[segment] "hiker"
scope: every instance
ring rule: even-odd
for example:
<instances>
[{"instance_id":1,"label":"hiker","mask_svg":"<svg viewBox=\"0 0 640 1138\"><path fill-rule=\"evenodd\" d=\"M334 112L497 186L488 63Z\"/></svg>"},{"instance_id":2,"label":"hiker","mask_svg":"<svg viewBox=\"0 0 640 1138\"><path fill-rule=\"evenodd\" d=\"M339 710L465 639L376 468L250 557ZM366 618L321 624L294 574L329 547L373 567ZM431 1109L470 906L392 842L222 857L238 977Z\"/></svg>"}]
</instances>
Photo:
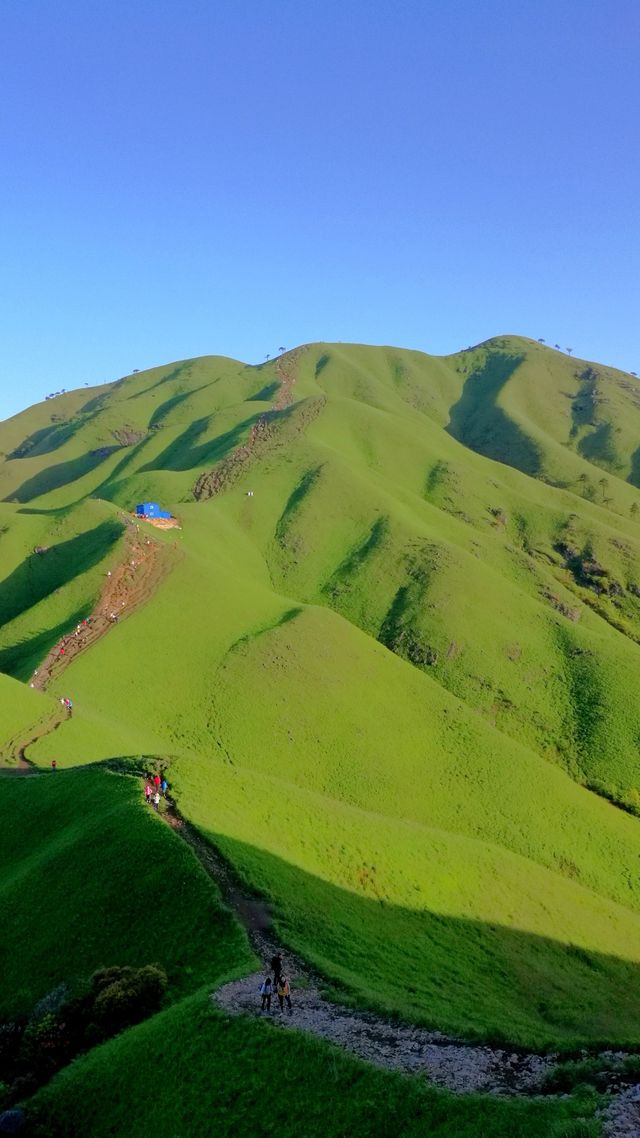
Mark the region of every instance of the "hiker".
<instances>
[{"instance_id":1,"label":"hiker","mask_svg":"<svg viewBox=\"0 0 640 1138\"><path fill-rule=\"evenodd\" d=\"M152 793L152 788L148 781L145 784L144 791L145 797L147 804L150 804L150 801Z\"/></svg>"},{"instance_id":2,"label":"hiker","mask_svg":"<svg viewBox=\"0 0 640 1138\"><path fill-rule=\"evenodd\" d=\"M161 790L163 797L166 797L166 793L168 789L168 784L165 777L162 778L161 786Z\"/></svg>"},{"instance_id":3,"label":"hiker","mask_svg":"<svg viewBox=\"0 0 640 1138\"><path fill-rule=\"evenodd\" d=\"M161 784L161 779L159 774L155 774L153 778L153 781L156 788L156 790L158 790Z\"/></svg>"},{"instance_id":4,"label":"hiker","mask_svg":"<svg viewBox=\"0 0 640 1138\"><path fill-rule=\"evenodd\" d=\"M272 989L273 987L271 977L266 976L259 990L261 997L261 1012L265 1011L270 1012L271 1006Z\"/></svg>"},{"instance_id":5,"label":"hiker","mask_svg":"<svg viewBox=\"0 0 640 1138\"><path fill-rule=\"evenodd\" d=\"M279 952L273 956L271 960L271 966L274 976L274 986L277 987L281 978L283 965L282 954Z\"/></svg>"},{"instance_id":6,"label":"hiker","mask_svg":"<svg viewBox=\"0 0 640 1138\"><path fill-rule=\"evenodd\" d=\"M53 759L51 763L51 767L54 772L57 770L57 760Z\"/></svg>"},{"instance_id":7,"label":"hiker","mask_svg":"<svg viewBox=\"0 0 640 1138\"><path fill-rule=\"evenodd\" d=\"M284 1009L284 1002L286 1000L289 1013L292 1014L292 1007L290 995L290 987L288 979L285 975L281 975L277 987L277 993L281 1013Z\"/></svg>"},{"instance_id":8,"label":"hiker","mask_svg":"<svg viewBox=\"0 0 640 1138\"><path fill-rule=\"evenodd\" d=\"M158 812L159 808L160 799L160 795L157 789L153 795L153 803L155 811Z\"/></svg>"}]
</instances>

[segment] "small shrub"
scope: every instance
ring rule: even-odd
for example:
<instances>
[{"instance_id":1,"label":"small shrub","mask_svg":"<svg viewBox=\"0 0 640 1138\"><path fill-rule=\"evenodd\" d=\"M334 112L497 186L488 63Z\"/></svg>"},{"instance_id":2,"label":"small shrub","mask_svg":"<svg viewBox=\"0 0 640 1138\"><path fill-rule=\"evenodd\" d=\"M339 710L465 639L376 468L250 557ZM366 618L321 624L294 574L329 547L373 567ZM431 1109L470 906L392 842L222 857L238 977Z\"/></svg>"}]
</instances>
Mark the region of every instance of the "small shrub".
<instances>
[{"instance_id":1,"label":"small shrub","mask_svg":"<svg viewBox=\"0 0 640 1138\"><path fill-rule=\"evenodd\" d=\"M601 1061L594 1059L584 1059L582 1060L569 1060L558 1064L547 1073L543 1080L543 1089L546 1093L557 1094L574 1092L578 1087L593 1087L604 1091L606 1087L608 1072L603 1069Z\"/></svg>"},{"instance_id":2,"label":"small shrub","mask_svg":"<svg viewBox=\"0 0 640 1138\"><path fill-rule=\"evenodd\" d=\"M139 1022L159 1009L167 986L167 976L163 969L156 965L148 965L136 970L128 967L106 969L93 976L94 989L96 993L92 1010L92 1019L102 1037L107 1038L132 1025Z\"/></svg>"}]
</instances>

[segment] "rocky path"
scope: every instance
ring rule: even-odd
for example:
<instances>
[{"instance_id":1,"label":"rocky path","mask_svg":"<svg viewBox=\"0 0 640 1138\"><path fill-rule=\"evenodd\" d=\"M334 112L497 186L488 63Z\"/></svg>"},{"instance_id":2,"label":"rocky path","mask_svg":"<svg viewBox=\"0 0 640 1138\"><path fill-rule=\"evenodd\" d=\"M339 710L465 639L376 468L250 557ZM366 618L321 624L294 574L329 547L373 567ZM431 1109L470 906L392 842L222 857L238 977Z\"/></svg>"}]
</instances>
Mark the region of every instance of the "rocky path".
<instances>
[{"instance_id":1,"label":"rocky path","mask_svg":"<svg viewBox=\"0 0 640 1138\"><path fill-rule=\"evenodd\" d=\"M212 994L212 1002L227 1014L264 1017L278 1029L300 1029L333 1043L375 1066L424 1077L432 1084L456 1093L488 1093L498 1095L532 1095L542 1093L545 1074L558 1062L558 1057L464 1042L424 1028L392 1022L379 1015L342 1006L323 997L320 978L305 961L284 950L284 966L292 987L292 1012L280 1012L275 996L270 1014L260 1012L259 988L272 956L282 948L273 931L270 913L264 901L250 893L239 881L230 863L172 808L164 819L193 849L209 875L216 881L224 898L244 926L257 956L264 962L263 970L227 984ZM622 1091L602 1113L603 1138L640 1138L640 1087L630 1087ZM603 1052L603 1063L623 1057L621 1053Z\"/></svg>"},{"instance_id":2,"label":"rocky path","mask_svg":"<svg viewBox=\"0 0 640 1138\"><path fill-rule=\"evenodd\" d=\"M602 1138L640 1138L640 1086L633 1086L621 1092L600 1114L600 1119L603 1123Z\"/></svg>"},{"instance_id":3,"label":"rocky path","mask_svg":"<svg viewBox=\"0 0 640 1138\"><path fill-rule=\"evenodd\" d=\"M300 356L306 349L302 347L285 353L275 361L274 371L279 382L277 394L272 408L260 414L251 428L247 441L236 448L213 469L200 475L196 482L193 490L194 498L198 501L206 500L228 489L244 470L259 450L273 439L280 413L290 406L293 400L293 389L297 375L297 363Z\"/></svg>"},{"instance_id":4,"label":"rocky path","mask_svg":"<svg viewBox=\"0 0 640 1138\"><path fill-rule=\"evenodd\" d=\"M128 529L125 538L125 552L123 560L107 575L99 598L92 614L56 644L32 675L29 686L44 691L53 679L58 678L74 658L86 650L115 626L147 601L170 570L174 559L172 550L143 532L139 524L126 517Z\"/></svg>"},{"instance_id":5,"label":"rocky path","mask_svg":"<svg viewBox=\"0 0 640 1138\"><path fill-rule=\"evenodd\" d=\"M324 999L314 984L292 989L292 1012L280 1012L275 997L269 1018L276 1026L306 1031L336 1044L362 1059L385 1068L424 1076L433 1084L457 1093L532 1094L539 1091L543 1076L553 1064L553 1058L455 1042L438 1033L411 1026L391 1023L376 1015L339 1006ZM260 999L258 991L264 973L257 973L223 986L212 995L213 1002L228 1014L259 1014ZM297 970L288 954L284 963L295 981Z\"/></svg>"}]
</instances>

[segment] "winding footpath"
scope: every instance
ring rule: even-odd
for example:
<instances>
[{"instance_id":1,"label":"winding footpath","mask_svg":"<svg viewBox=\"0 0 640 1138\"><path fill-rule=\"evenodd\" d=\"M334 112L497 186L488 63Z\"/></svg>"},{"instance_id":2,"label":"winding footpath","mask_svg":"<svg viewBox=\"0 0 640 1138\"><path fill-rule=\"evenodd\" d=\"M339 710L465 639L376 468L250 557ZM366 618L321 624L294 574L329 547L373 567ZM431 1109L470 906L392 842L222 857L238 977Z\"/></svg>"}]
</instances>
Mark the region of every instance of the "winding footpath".
<instances>
[{"instance_id":1,"label":"winding footpath","mask_svg":"<svg viewBox=\"0 0 640 1138\"><path fill-rule=\"evenodd\" d=\"M213 1003L228 1015L251 1015L266 1018L275 1028L301 1030L333 1043L376 1066L426 1078L432 1085L460 1094L533 1095L542 1093L545 1075L558 1063L558 1055L545 1055L480 1044L470 1044L419 1027L392 1022L375 1013L359 1011L323 998L320 979L306 962L287 950L285 954L285 969L292 982L292 1013L281 1013L274 996L270 1015L260 1011L259 988L273 955L283 947L273 935L271 918L265 903L242 887L230 863L172 808L163 818L193 849L208 874L214 879L227 903L242 924L258 957L264 961L265 969L224 985L211 994ZM640 1085L624 1088L601 1112L602 1138L640 1138ZM599 1058L611 1065L624 1058L624 1052L604 1051Z\"/></svg>"}]
</instances>

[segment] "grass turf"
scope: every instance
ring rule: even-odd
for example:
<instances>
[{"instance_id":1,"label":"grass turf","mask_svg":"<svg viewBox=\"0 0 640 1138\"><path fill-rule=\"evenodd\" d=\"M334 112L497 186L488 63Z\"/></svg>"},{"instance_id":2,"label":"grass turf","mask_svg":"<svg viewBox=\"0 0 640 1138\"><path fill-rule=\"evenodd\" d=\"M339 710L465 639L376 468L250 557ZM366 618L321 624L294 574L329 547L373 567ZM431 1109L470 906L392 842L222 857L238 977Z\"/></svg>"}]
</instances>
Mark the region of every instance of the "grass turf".
<instances>
[{"instance_id":1,"label":"grass turf","mask_svg":"<svg viewBox=\"0 0 640 1138\"><path fill-rule=\"evenodd\" d=\"M250 968L254 959L236 919L222 906L218 892L189 848L143 803L139 780L92 769L0 781L0 904L3 930L0 942L0 1019L29 1011L38 1000L62 982L71 985L103 965L160 963L168 972L171 995L184 994L226 973Z\"/></svg>"},{"instance_id":2,"label":"grass turf","mask_svg":"<svg viewBox=\"0 0 640 1138\"><path fill-rule=\"evenodd\" d=\"M237 1138L277 1135L281 1138L360 1138L388 1138L399 1133L408 1138L564 1138L596 1138L592 1100L506 1100L478 1096L457 1098L412 1079L368 1067L330 1046L250 1020L228 1020L215 1011L206 995L195 995L110 1042L75 1063L36 1095L30 1106L41 1127L37 1134L70 1138L104 1138L115 1133L132 1138L203 1138L212 1134Z\"/></svg>"},{"instance_id":3,"label":"grass turf","mask_svg":"<svg viewBox=\"0 0 640 1138\"><path fill-rule=\"evenodd\" d=\"M360 998L465 1033L488 1033L535 1043L637 1038L640 1009L626 993L636 987L639 897L635 869L640 848L640 823L578 786L588 782L632 809L640 802L636 741L639 735L640 541L632 465L596 468L591 418L611 414L611 434L638 420L630 378L603 370L595 380L574 375L588 366L513 337L443 360L390 349L317 345L282 363L253 369L214 357L153 369L100 392L59 397L53 431L47 424L52 406L33 409L3 426L2 494L30 502L7 505L13 581L25 581L29 547L54 524L87 532L140 499L158 498L180 515L180 560L152 600L75 662L51 691L74 697L74 719L28 750L36 762L75 765L114 755L155 752L171 755L181 807L205 831L214 835L250 883L268 893L284 935ZM2 633L6 650L61 624L59 605L72 614L113 554L105 549L102 560L24 609L6 589L13 616ZM292 406L261 421L286 369L295 377ZM228 478L225 494L194 504L193 489L210 469ZM260 421L265 428L237 470L225 466L234 444L247 445ZM61 467L114 443L101 464Z\"/></svg>"}]
</instances>

